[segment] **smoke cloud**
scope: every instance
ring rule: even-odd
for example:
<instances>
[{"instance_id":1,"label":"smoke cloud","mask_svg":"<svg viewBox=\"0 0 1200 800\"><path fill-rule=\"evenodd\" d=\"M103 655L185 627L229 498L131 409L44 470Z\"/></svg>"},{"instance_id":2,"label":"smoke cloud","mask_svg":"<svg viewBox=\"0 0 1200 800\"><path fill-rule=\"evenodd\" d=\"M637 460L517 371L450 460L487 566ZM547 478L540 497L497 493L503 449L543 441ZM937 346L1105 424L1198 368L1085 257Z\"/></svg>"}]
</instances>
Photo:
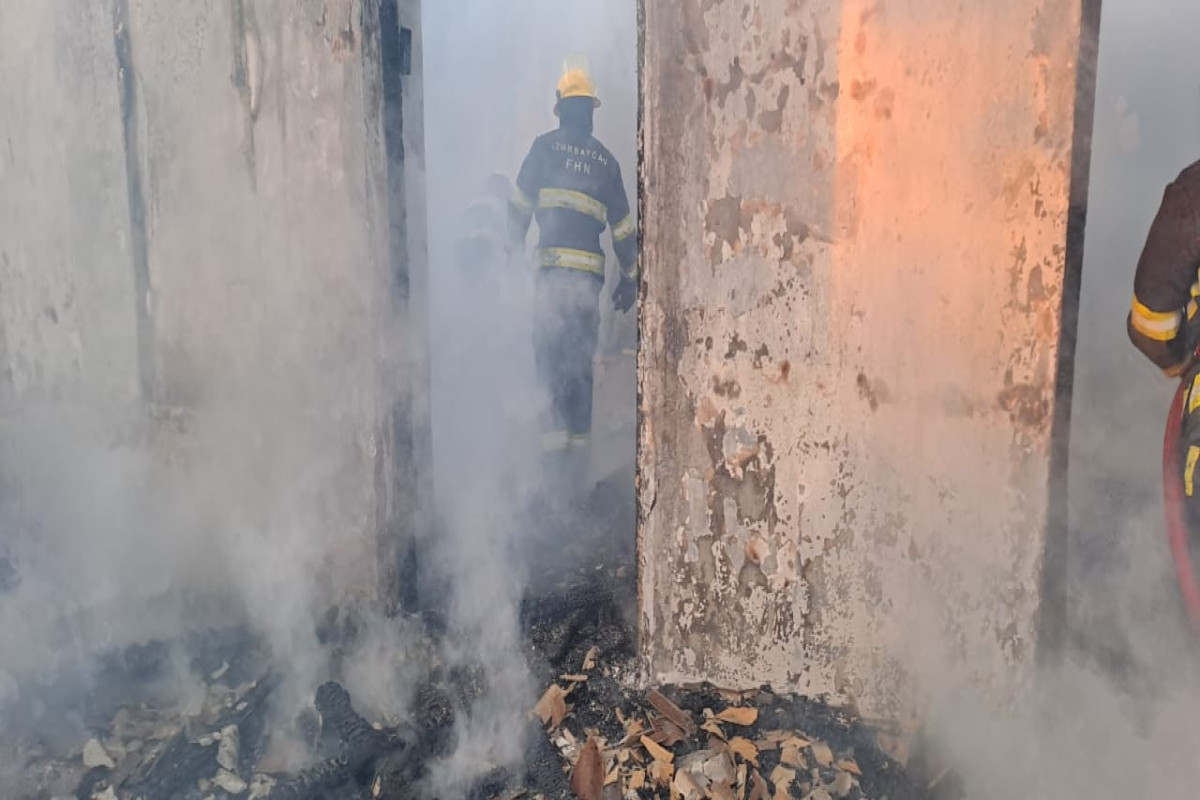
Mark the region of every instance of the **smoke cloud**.
<instances>
[{"instance_id":1,"label":"smoke cloud","mask_svg":"<svg viewBox=\"0 0 1200 800\"><path fill-rule=\"evenodd\" d=\"M249 620L292 665L296 705L326 667L314 633L332 581L325 555L361 544L332 526L346 465L363 454L311 424L316 413L336 416L372 390L360 377L376 354L351 342L321 358L319 371L306 357L305 334L278 344L285 356L273 372L197 379L205 402L187 424L206 452L183 478L169 476L128 419L115 426L97 410L45 407L36 413L7 414L0 435L0 553L15 565L15 579L0 568L0 727L40 716L32 698L48 685L70 684L82 695L101 651L197 627ZM1104 4L1072 425L1070 594L1074 659L1042 684L1042 707L1003 721L953 680L930 692L932 730L949 762L959 767L973 796L1086 796L1096 798L1184 794L1199 777L1188 770L1200 737L1189 633L1181 621L1160 520L1159 441L1172 386L1127 343L1124 329L1134 264L1165 184L1196 157L1200 136L1200 66L1192 56L1200 6L1185 0L1110 0ZM441 0L425 3L423 26L435 484L439 522L430 553L438 572L452 577L447 662L487 664L492 691L462 726L460 750L439 781L451 787L483 765L509 762L520 754L522 718L536 695L521 649L517 615L530 548L539 547L530 507L538 492L537 423L546 403L532 376L530 274L513 271L487 277L459 267L454 254L466 210L494 171L512 178L533 137L553 126L553 90L564 55L588 54L603 102L595 131L621 162L628 192L636 185L636 4L564 4L559 0ZM380 624L353 664L351 691L380 713L401 714L412 673L406 631ZM605 315L606 347L630 340L632 322ZM6 288L15 277L0 269Z\"/></svg>"},{"instance_id":2,"label":"smoke cloud","mask_svg":"<svg viewBox=\"0 0 1200 800\"><path fill-rule=\"evenodd\" d=\"M35 729L73 740L85 735L78 704L95 688L100 655L159 639L177 641L193 630L246 626L264 636L286 679L277 696L282 721L290 720L334 666L316 633L331 604L356 605L339 590L377 572L366 531L374 506L376 440L361 422L381 419L407 383L404 337L382 276L362 276L360 242L293 243L292 231L372 215L369 184L382 181L349 143L360 133L362 88L337 71L290 71L291 62L328 63L329 54L296 51L328 45L336 58L357 57L358 21L284 4L240 2L184 20L118 4L124 76L132 81L125 136L112 71L112 11L30 9L4 17L0 71L22 78L0 82L0 104L30 112L0 123L1 207L16 224L43 225L28 241L49 248L64 231L27 209L65 205L94 272L84 276L69 259L58 273L6 244L0 256L0 651L0 735ZM452 796L481 770L520 758L527 712L536 700L517 621L531 552L549 547L533 506L541 487L538 423L546 402L534 379L531 344L531 271L521 262L465 269L455 254L466 211L493 172L512 178L534 137L555 125L552 95L564 56L588 55L603 99L595 132L620 159L630 193L636 185L636 7L483 0L424 2L422 29L428 231L429 308L432 368L433 421L436 522L423 544L421 571L442 578L449 613L442 662L485 666L489 691L462 721L459 752L435 779ZM359 707L374 717L403 718L421 664L415 630L363 604L359 642L344 660L342 677ZM136 352L127 244L104 239L136 215L124 205L127 179L143 189L150 230L151 303L160 393L146 422L126 354ZM72 354L84 362L87 380L76 384L36 363L37 353ZM202 679L179 660L161 689L185 700ZM632 317L614 321L605 313L608 348L633 340ZM87 144L78 125L46 125L52 108L88 115ZM62 195L43 194L57 168L75 176ZM44 140L71 158L65 168L37 148ZM41 54L17 46L18 39L54 43ZM38 58L69 64L38 73ZM103 221L92 209L114 209L115 221ZM232 209L243 225L230 227L223 215ZM230 264L256 267L227 275ZM111 244L114 267L101 260Z\"/></svg>"},{"instance_id":3,"label":"smoke cloud","mask_svg":"<svg viewBox=\"0 0 1200 800\"><path fill-rule=\"evenodd\" d=\"M332 668L315 630L350 575L376 575L362 515L371 513L375 446L358 423L382 417L400 381L381 379L378 372L406 359L379 356L380 340L402 347L385 286L353 278L367 254L331 240L311 249L294 246L285 223L318 229L326 218L359 218L373 210L356 195L349 202L327 189L360 181L362 153L337 151L340 136L358 135L362 124L306 130L298 106L316 106L312 114L352 117L361 88L339 76L287 70L288 48L328 44L339 57L358 40L357 22L270 3L237 4L181 22L135 9L122 35L132 36L139 141L122 140L113 64L111 12L33 8L5 16L2 104L19 111L2 123L3 208L14 226L44 226L16 242L53 245L64 217L76 221L78 261L94 268L56 283L60 273L6 241L0 263L0 611L0 733L31 725L82 735L82 720L63 715L93 688L98 656L130 644L180 637L191 629L246 625L262 633L288 676L282 692L285 717L310 701L312 689ZM536 422L542 402L531 375L527 274L514 273L486 287L457 272L452 253L464 210L493 170L512 176L532 137L552 124L551 103L560 59L575 49L590 55L606 102L597 131L629 166L634 162L634 7L570 12L549 3L499 4L477 1L425 3L425 79L436 473L440 521L427 568L452 577L447 660L487 664L492 692L465 725L462 763L505 762L520 753L518 730L534 696L516 630L529 502L537 488ZM133 310L124 242L107 272L107 237L127 223L122 146L126 157L150 171L143 186L151 217L153 311L163 346L156 365L173 396L157 398L152 424L144 423L122 354L131 351ZM367 613L363 640L346 661L348 689L372 716L403 717L417 671L410 630ZM75 384L26 356L40 351L83 360L89 383ZM53 109L88 116L88 127L45 124ZM168 689L186 695L199 679L182 668ZM298 165L322 165L325 172L302 183ZM45 177L63 168L75 177L63 187ZM231 208L245 225L231 230L220 215ZM16 45L27 40L54 44L41 53ZM232 276L221 270L241 262L258 267ZM67 209L42 219L31 212L43 206ZM290 25L307 25L302 36L286 37ZM114 208L115 222L100 221L100 211ZM240 141L229 158L226 134Z\"/></svg>"},{"instance_id":4,"label":"smoke cloud","mask_svg":"<svg viewBox=\"0 0 1200 800\"><path fill-rule=\"evenodd\" d=\"M435 550L442 570L453 576L448 660L485 663L492 689L462 731L462 745L440 779L450 785L483 765L509 763L522 753L525 718L537 697L520 644L518 609L534 560L545 565L544 553L560 547L539 505L552 490L541 477L539 422L549 406L535 378L532 347L533 273L525 259L459 259L456 244L470 231L467 206L484 198L486 178L497 173L511 182L535 137L558 125L553 113L554 92L564 58L580 52L588 57L603 105L596 113L596 136L618 156L630 194L636 188L636 4L575 4L570 6L539 0L499 4L484 0L458 0L425 5L424 13L428 184L435 469L442 530ZM602 350L632 338L632 318L613 320L602 292ZM500 215L498 233L502 240L504 220Z\"/></svg>"},{"instance_id":5,"label":"smoke cloud","mask_svg":"<svg viewBox=\"0 0 1200 800\"><path fill-rule=\"evenodd\" d=\"M1161 509L1161 439L1173 384L1128 343L1124 327L1137 259L1166 184L1196 158L1200 132L1200 72L1186 56L1187 40L1179 28L1199 19L1200 11L1187 3L1159 0L1148 3L1106 3L1103 11L1073 411L1070 478L1072 526L1070 567L1075 628L1090 642L1109 650L1146 651L1120 638L1143 635L1148 627L1167 635L1176 616L1175 594L1167 563Z\"/></svg>"},{"instance_id":6,"label":"smoke cloud","mask_svg":"<svg viewBox=\"0 0 1200 800\"><path fill-rule=\"evenodd\" d=\"M1185 622L1167 547L1161 503L1161 447L1166 414L1174 386L1128 342L1125 329L1135 266L1165 185L1200 154L1200 68L1191 57L1188 30L1200 21L1200 7L1179 0L1119 1L1103 4L1072 418L1069 484L1070 525L1068 565L1070 640L1066 662L1041 669L1030 705L1004 716L944 667L926 672L930 731L946 763L959 770L968 797L1077 797L1100 798L1175 796L1190 793L1197 777L1190 754L1200 740L1200 686L1196 683L1194 635Z\"/></svg>"}]
</instances>

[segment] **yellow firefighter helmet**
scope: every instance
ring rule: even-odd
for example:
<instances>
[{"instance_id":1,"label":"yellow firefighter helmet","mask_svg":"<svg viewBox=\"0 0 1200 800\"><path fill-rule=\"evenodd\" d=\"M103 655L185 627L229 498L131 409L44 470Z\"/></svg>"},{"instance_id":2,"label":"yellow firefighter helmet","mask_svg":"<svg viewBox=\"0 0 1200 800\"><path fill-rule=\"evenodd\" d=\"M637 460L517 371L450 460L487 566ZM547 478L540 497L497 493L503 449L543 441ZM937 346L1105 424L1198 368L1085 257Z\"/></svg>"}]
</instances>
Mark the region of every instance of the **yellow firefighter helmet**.
<instances>
[{"instance_id":1,"label":"yellow firefighter helmet","mask_svg":"<svg viewBox=\"0 0 1200 800\"><path fill-rule=\"evenodd\" d=\"M564 61L562 76L557 84L556 100L560 101L571 97L584 97L591 98L595 107L599 107L600 103L591 74L588 60L582 56L572 56ZM555 113L558 114L558 106L556 101Z\"/></svg>"}]
</instances>

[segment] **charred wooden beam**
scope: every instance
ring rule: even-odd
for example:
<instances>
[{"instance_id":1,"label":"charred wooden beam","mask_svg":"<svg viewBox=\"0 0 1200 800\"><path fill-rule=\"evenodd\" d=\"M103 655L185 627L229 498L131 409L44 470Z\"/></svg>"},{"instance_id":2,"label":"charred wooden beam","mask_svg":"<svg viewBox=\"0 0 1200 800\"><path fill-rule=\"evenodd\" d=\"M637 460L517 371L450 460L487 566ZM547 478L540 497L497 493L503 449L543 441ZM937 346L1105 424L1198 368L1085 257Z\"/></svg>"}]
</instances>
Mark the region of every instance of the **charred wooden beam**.
<instances>
[{"instance_id":1,"label":"charred wooden beam","mask_svg":"<svg viewBox=\"0 0 1200 800\"><path fill-rule=\"evenodd\" d=\"M453 704L446 693L431 683L424 683L416 693L416 724L376 729L354 709L349 692L339 683L330 680L317 688L314 703L324 726L336 733L341 749L337 755L321 762L276 785L270 796L271 800L321 800L329 793L351 784L364 788L370 787L372 798L404 798L424 775L429 761L444 754L450 746L449 734L454 722Z\"/></svg>"}]
</instances>

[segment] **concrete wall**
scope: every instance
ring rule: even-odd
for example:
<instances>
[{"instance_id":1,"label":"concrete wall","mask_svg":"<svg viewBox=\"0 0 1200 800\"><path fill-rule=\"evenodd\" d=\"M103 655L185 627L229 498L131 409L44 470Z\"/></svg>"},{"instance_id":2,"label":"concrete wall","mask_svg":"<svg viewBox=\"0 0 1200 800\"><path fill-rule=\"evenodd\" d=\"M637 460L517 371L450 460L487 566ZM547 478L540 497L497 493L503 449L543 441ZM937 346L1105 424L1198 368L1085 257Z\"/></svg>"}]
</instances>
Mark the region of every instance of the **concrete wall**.
<instances>
[{"instance_id":1,"label":"concrete wall","mask_svg":"<svg viewBox=\"0 0 1200 800\"><path fill-rule=\"evenodd\" d=\"M1025 684L1037 640L1044 553L1052 541L1050 481L1064 296L1081 12L1073 0L1019 0L1003 3L915 0L724 4L680 1L644 4L644 219L639 465L642 648L649 680L773 686L855 701L867 713L897 716L929 680L958 678L1010 695Z\"/></svg>"},{"instance_id":2,"label":"concrete wall","mask_svg":"<svg viewBox=\"0 0 1200 800\"><path fill-rule=\"evenodd\" d=\"M0 418L32 405L91 405L119 417L136 408L140 399L133 273L122 132L111 8L95 3L41 2L5 10L0 28L0 242Z\"/></svg>"},{"instance_id":3,"label":"concrete wall","mask_svg":"<svg viewBox=\"0 0 1200 800\"><path fill-rule=\"evenodd\" d=\"M374 465L371 444L381 413L376 407L376 333L387 285L387 256L371 229L385 220L378 203L387 196L367 171L367 93L380 75L367 72L361 55L362 21L360 3L253 0L172 6L134 0L129 4L129 34L138 92L137 117L140 169L146 208L156 402L171 408L202 409L202 439L188 444L212 445L211 458L249 470L258 497L288 497L295 483L311 481L313 496L302 500L317 516L311 522L339 544L330 569L346 573L335 584L373 573ZM320 457L322 478L295 462Z\"/></svg>"},{"instance_id":4,"label":"concrete wall","mask_svg":"<svg viewBox=\"0 0 1200 800\"><path fill-rule=\"evenodd\" d=\"M26 5L0 25L3 174L0 213L0 394L19 411L52 398L84 406L102 402L148 411L156 450L164 464L182 468L172 479L198 481L258 527L297 528L296 536L317 547L328 586L375 591L379 436L401 385L426 382L419 367L399 380L397 350L426 345L394 336L424 328L424 319L396 321L398 264L423 266L424 224L420 173L389 175L396 161L386 146L378 2L349 0L222 0L200 3L121 0L83 4L56 1ZM416 136L403 143L420 160L419 77L405 77ZM419 4L401 0L401 17L419 45ZM420 50L410 62L419 75Z\"/></svg>"}]
</instances>

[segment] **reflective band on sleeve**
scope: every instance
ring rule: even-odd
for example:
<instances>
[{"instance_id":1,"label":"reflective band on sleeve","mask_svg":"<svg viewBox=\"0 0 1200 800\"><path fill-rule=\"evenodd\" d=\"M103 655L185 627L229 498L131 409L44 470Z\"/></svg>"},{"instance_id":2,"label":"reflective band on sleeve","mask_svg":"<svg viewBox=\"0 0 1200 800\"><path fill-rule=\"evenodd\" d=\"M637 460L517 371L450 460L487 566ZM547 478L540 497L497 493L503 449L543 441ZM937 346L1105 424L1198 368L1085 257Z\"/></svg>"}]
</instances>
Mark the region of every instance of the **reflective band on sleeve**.
<instances>
[{"instance_id":1,"label":"reflective band on sleeve","mask_svg":"<svg viewBox=\"0 0 1200 800\"><path fill-rule=\"evenodd\" d=\"M584 193L572 190L547 188L540 190L538 198L538 207L542 209L559 208L573 210L596 219L604 225L607 221L607 207L600 201Z\"/></svg>"},{"instance_id":2,"label":"reflective band on sleeve","mask_svg":"<svg viewBox=\"0 0 1200 800\"><path fill-rule=\"evenodd\" d=\"M527 215L532 213L533 209L532 199L517 187L514 191L510 200L511 204L523 213Z\"/></svg>"},{"instance_id":3,"label":"reflective band on sleeve","mask_svg":"<svg viewBox=\"0 0 1200 800\"><path fill-rule=\"evenodd\" d=\"M1190 414L1200 407L1200 373L1197 373L1192 382L1188 393L1187 404L1187 413Z\"/></svg>"},{"instance_id":4,"label":"reflective band on sleeve","mask_svg":"<svg viewBox=\"0 0 1200 800\"><path fill-rule=\"evenodd\" d=\"M580 448L585 447L589 444L590 438L588 434L571 434L569 438L569 444L571 448Z\"/></svg>"},{"instance_id":5,"label":"reflective band on sleeve","mask_svg":"<svg viewBox=\"0 0 1200 800\"><path fill-rule=\"evenodd\" d=\"M537 251L538 264L543 267L555 267L580 270L597 274L603 276L605 269L605 258L603 254L595 253L588 251L569 248L542 248Z\"/></svg>"},{"instance_id":6,"label":"reflective band on sleeve","mask_svg":"<svg viewBox=\"0 0 1200 800\"><path fill-rule=\"evenodd\" d=\"M626 277L631 280L636 280L638 277L638 268L636 263L632 268L632 269L625 273Z\"/></svg>"},{"instance_id":7,"label":"reflective band on sleeve","mask_svg":"<svg viewBox=\"0 0 1200 800\"><path fill-rule=\"evenodd\" d=\"M612 228L612 234L614 241L621 241L627 238L635 232L635 227L630 214L626 216Z\"/></svg>"},{"instance_id":8,"label":"reflective band on sleeve","mask_svg":"<svg viewBox=\"0 0 1200 800\"><path fill-rule=\"evenodd\" d=\"M1186 495L1192 498L1194 491L1194 474L1197 461L1200 460L1200 446L1193 445L1188 448L1184 477Z\"/></svg>"},{"instance_id":9,"label":"reflective band on sleeve","mask_svg":"<svg viewBox=\"0 0 1200 800\"><path fill-rule=\"evenodd\" d=\"M1181 324L1179 311L1161 312L1152 311L1139 301L1136 295L1134 295L1131 308L1131 321L1134 329L1147 338L1162 342L1169 341L1175 337Z\"/></svg>"}]
</instances>

